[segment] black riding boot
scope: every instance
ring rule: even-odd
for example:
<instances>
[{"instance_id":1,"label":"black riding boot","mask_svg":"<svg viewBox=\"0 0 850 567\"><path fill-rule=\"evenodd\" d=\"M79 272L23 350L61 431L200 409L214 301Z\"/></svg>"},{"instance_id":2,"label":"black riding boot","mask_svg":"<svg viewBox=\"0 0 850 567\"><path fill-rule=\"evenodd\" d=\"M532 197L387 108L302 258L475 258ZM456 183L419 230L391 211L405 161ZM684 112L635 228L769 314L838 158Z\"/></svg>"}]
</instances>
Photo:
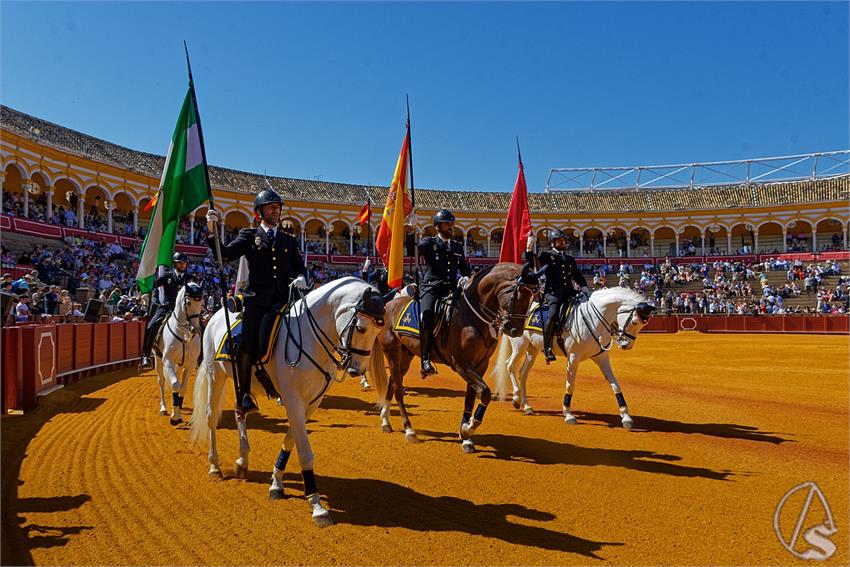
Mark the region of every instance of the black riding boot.
<instances>
[{"instance_id":1,"label":"black riding boot","mask_svg":"<svg viewBox=\"0 0 850 567\"><path fill-rule=\"evenodd\" d=\"M144 370L149 370L153 368L153 364L151 358L151 353L153 338L155 332L146 326L143 344L142 355L140 363L140 367Z\"/></svg>"},{"instance_id":2,"label":"black riding boot","mask_svg":"<svg viewBox=\"0 0 850 567\"><path fill-rule=\"evenodd\" d=\"M433 366L430 361L430 351L432 340L432 329L420 328L421 369L421 374L423 379L430 375L436 374L437 370Z\"/></svg>"},{"instance_id":3,"label":"black riding boot","mask_svg":"<svg viewBox=\"0 0 850 567\"><path fill-rule=\"evenodd\" d=\"M552 349L552 340L558 320L558 313L549 313L549 316L546 322L543 332L544 345L543 350L544 357L547 363L557 360Z\"/></svg>"},{"instance_id":4,"label":"black riding boot","mask_svg":"<svg viewBox=\"0 0 850 567\"><path fill-rule=\"evenodd\" d=\"M242 400L237 400L237 408L245 415L259 411L258 405L254 402L250 392L253 373L254 354L239 352L237 360L237 366L239 385L239 396Z\"/></svg>"}]
</instances>

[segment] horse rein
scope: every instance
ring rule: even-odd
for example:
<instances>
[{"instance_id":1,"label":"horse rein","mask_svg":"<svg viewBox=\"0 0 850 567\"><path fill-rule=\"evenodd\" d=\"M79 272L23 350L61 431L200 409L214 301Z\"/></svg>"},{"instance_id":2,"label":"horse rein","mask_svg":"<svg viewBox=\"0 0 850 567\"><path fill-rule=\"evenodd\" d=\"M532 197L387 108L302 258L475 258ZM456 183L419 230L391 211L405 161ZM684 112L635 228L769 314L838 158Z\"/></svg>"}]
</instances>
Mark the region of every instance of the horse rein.
<instances>
[{"instance_id":1,"label":"horse rein","mask_svg":"<svg viewBox=\"0 0 850 567\"><path fill-rule=\"evenodd\" d=\"M630 324L637 310L637 306L634 306L630 309L618 309L617 316L629 312L629 316L621 330L616 315L613 323L608 323L597 307L588 299L587 304L589 304L598 320L609 335L609 341L607 346L603 346L601 342L601 334L598 338L594 332L595 328L588 322L584 312L580 309L582 305L579 305L579 312L584 323L591 335L600 347L601 352L610 350L613 346L614 340L619 340L625 337L633 341L636 341L636 336L624 331Z\"/></svg>"},{"instance_id":2,"label":"horse rein","mask_svg":"<svg viewBox=\"0 0 850 567\"><path fill-rule=\"evenodd\" d=\"M174 309L166 320L165 326L174 338L178 340L183 346L182 356L180 365L182 366L185 361L185 356L186 342L193 340L195 336L195 329L190 325L191 320L196 318L200 319L200 313L190 315L186 315L187 320L184 322L177 321L177 329L182 330L188 328L188 339L184 338L187 333L184 332L183 336L178 335L171 327L170 322L173 317L178 318ZM184 311L187 312L189 303L192 299L185 297L183 303Z\"/></svg>"},{"instance_id":3,"label":"horse rein","mask_svg":"<svg viewBox=\"0 0 850 567\"><path fill-rule=\"evenodd\" d=\"M533 294L537 286L521 282L521 276L519 276L509 290L507 289L500 290L497 294L511 293L511 297L507 311L504 310L499 302L499 312L495 312L479 301L479 306L485 315L482 315L473 305L469 298L466 287L461 294L474 315L486 325L491 328L493 333L498 336L499 328L504 326L513 319L519 319L524 320L526 316L525 313L519 314L514 312L516 302L520 289L527 289ZM489 320L484 317L486 316L491 318Z\"/></svg>"}]
</instances>

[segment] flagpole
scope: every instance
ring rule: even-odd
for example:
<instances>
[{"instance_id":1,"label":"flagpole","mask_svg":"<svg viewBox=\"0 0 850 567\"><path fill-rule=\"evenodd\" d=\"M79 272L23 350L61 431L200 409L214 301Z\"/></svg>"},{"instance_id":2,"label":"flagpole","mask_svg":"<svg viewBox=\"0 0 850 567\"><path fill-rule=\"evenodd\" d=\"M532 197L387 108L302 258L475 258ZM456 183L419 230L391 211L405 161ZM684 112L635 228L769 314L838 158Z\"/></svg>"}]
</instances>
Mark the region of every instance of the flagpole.
<instances>
[{"instance_id":1,"label":"flagpole","mask_svg":"<svg viewBox=\"0 0 850 567\"><path fill-rule=\"evenodd\" d=\"M372 248L371 213L371 199L367 194L367 259L371 265ZM371 283L371 276L367 268L367 283Z\"/></svg>"},{"instance_id":2,"label":"flagpole","mask_svg":"<svg viewBox=\"0 0 850 567\"><path fill-rule=\"evenodd\" d=\"M417 301L419 300L419 249L417 240L418 214L416 207L413 167L412 132L410 119L409 98L406 94L408 146L408 156L410 175L410 191L413 217L414 219L414 257L415 259L413 268L416 291L414 296ZM401 202L403 207L403 199ZM397 203L399 202L397 197Z\"/></svg>"},{"instance_id":3,"label":"flagpole","mask_svg":"<svg viewBox=\"0 0 850 567\"><path fill-rule=\"evenodd\" d=\"M241 407L241 401L239 397L239 380L236 367L234 345L231 332L231 324L226 300L227 296L227 284L225 277L222 257L218 223L214 223L214 237L216 257L219 270L219 282L222 294L221 305L225 313L226 331L226 338L228 350L231 354L231 366L237 407ZM190 89L198 132L202 158L204 165L205 179L209 197L209 210L215 210L214 198L209 177L208 164L205 153L205 147L202 126L196 96L187 45L184 39L184 48L186 57Z\"/></svg>"}]
</instances>

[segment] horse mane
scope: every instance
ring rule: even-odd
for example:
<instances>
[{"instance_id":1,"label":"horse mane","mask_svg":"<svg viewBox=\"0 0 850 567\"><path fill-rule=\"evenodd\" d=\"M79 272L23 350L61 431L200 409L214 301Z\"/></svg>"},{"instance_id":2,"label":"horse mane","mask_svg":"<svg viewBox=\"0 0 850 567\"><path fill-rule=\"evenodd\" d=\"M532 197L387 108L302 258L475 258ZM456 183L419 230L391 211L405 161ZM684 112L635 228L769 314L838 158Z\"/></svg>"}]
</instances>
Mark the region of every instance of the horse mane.
<instances>
[{"instance_id":1,"label":"horse mane","mask_svg":"<svg viewBox=\"0 0 850 567\"><path fill-rule=\"evenodd\" d=\"M186 286L184 285L180 287L180 288L176 297L173 311L178 320L178 322L180 318L180 314L188 315L185 308Z\"/></svg>"},{"instance_id":2,"label":"horse mane","mask_svg":"<svg viewBox=\"0 0 850 567\"><path fill-rule=\"evenodd\" d=\"M639 293L631 289L622 287L612 287L598 290L592 293L591 298L596 298L613 302L619 301L623 306L631 307L647 300Z\"/></svg>"}]
</instances>

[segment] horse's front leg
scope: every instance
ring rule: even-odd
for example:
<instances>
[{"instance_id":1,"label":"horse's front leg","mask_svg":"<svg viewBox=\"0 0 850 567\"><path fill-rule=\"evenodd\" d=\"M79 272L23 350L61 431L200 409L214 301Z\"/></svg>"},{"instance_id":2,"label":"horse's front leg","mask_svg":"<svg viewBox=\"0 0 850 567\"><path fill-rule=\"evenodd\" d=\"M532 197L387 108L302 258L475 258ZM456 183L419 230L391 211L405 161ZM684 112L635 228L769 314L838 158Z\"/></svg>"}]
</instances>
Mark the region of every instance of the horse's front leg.
<instances>
[{"instance_id":1,"label":"horse's front leg","mask_svg":"<svg viewBox=\"0 0 850 567\"><path fill-rule=\"evenodd\" d=\"M478 372L472 369L465 369L460 373L468 382L467 392L465 399L465 405L462 423L460 431L460 435L463 442L462 447L465 453L469 453L476 452L472 441L472 437L477 429L483 421L484 415L491 399L491 391ZM475 410L474 415L470 412L477 396L479 403Z\"/></svg>"},{"instance_id":2,"label":"horse's front leg","mask_svg":"<svg viewBox=\"0 0 850 567\"><path fill-rule=\"evenodd\" d=\"M569 425L577 425L577 420L571 411L571 403L574 390L577 371L580 361L576 354L570 354L568 358L566 384L566 390L563 401L563 412L565 419L565 423Z\"/></svg>"},{"instance_id":3,"label":"horse's front leg","mask_svg":"<svg viewBox=\"0 0 850 567\"><path fill-rule=\"evenodd\" d=\"M209 444L208 461L210 465L209 476L211 480L218 480L224 478L220 466L220 462L217 450L216 430L221 412L220 404L222 403L222 391L227 382L227 375L223 373L217 372L217 368L212 368L210 372L208 386L208 407L199 409L197 401L193 401L193 411L206 411L207 426L209 433ZM221 363L213 363L217 365Z\"/></svg>"},{"instance_id":4,"label":"horse's front leg","mask_svg":"<svg viewBox=\"0 0 850 567\"><path fill-rule=\"evenodd\" d=\"M182 414L181 409L182 403L182 399L180 395L180 381L178 378L178 369L174 363L167 354L163 354L163 360L164 375L168 380L172 393L172 409L170 419L170 425L177 425L182 423Z\"/></svg>"},{"instance_id":5,"label":"horse's front leg","mask_svg":"<svg viewBox=\"0 0 850 567\"><path fill-rule=\"evenodd\" d=\"M280 500L285 498L283 479L284 471L290 457L295 441L292 427L289 427L285 436L276 462L272 472L271 483L269 490L269 498L273 500ZM306 419L308 419L320 404L320 402L316 402L306 411Z\"/></svg>"},{"instance_id":6,"label":"horse's front leg","mask_svg":"<svg viewBox=\"0 0 850 567\"><path fill-rule=\"evenodd\" d=\"M160 416L164 416L168 415L164 392L165 386L165 378L163 374L163 360L158 357L159 356L154 355L155 373L156 371L160 394Z\"/></svg>"},{"instance_id":7,"label":"horse's front leg","mask_svg":"<svg viewBox=\"0 0 850 567\"><path fill-rule=\"evenodd\" d=\"M247 479L248 468L249 464L249 456L251 449L248 437L247 420L247 416L239 411L235 409L235 415L239 439L239 456L235 462L234 471L236 478Z\"/></svg>"},{"instance_id":8,"label":"horse's front leg","mask_svg":"<svg viewBox=\"0 0 850 567\"><path fill-rule=\"evenodd\" d=\"M393 429L390 420L392 399L394 395L394 390L396 387L396 377L391 373L388 383L386 398L380 410L381 426L382 431L386 433L392 433Z\"/></svg>"},{"instance_id":9,"label":"horse's front leg","mask_svg":"<svg viewBox=\"0 0 850 567\"><path fill-rule=\"evenodd\" d=\"M609 354L606 352L593 360L597 364L613 390L618 406L622 424L624 428L629 429L633 428L634 422L629 413L627 404L622 393L618 382L611 367Z\"/></svg>"},{"instance_id":10,"label":"horse's front leg","mask_svg":"<svg viewBox=\"0 0 850 567\"><path fill-rule=\"evenodd\" d=\"M405 431L405 438L407 442L414 443L420 442L413 427L404 402L404 395L403 374L399 374L399 381L396 385L395 390L395 398L398 405L403 427Z\"/></svg>"},{"instance_id":11,"label":"horse's front leg","mask_svg":"<svg viewBox=\"0 0 850 567\"><path fill-rule=\"evenodd\" d=\"M527 382L536 357L538 353L530 348L526 350L520 372L519 387L519 402L521 405L525 415L533 415L534 411L531 405L529 404L527 394Z\"/></svg>"},{"instance_id":12,"label":"horse's front leg","mask_svg":"<svg viewBox=\"0 0 850 567\"><path fill-rule=\"evenodd\" d=\"M329 511L322 505L320 495L317 488L314 472L314 457L309 441L306 427L307 415L307 410L304 406L304 402L298 395L291 392L283 392L289 424L289 430L292 432L302 469L302 477L304 485L304 495L312 511L312 518L318 527L326 527L333 524Z\"/></svg>"}]
</instances>

